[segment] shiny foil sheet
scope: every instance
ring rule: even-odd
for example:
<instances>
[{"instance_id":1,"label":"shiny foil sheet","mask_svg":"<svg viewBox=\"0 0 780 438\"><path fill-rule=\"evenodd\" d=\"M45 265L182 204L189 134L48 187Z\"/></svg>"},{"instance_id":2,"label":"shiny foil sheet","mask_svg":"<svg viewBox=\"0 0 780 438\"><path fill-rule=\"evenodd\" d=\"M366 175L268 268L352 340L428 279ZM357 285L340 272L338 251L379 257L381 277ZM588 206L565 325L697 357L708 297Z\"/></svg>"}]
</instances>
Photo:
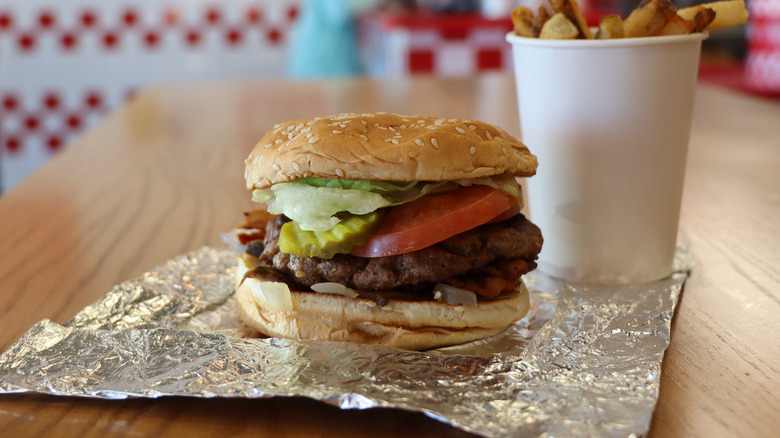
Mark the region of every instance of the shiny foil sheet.
<instances>
[{"instance_id":1,"label":"shiny foil sheet","mask_svg":"<svg viewBox=\"0 0 780 438\"><path fill-rule=\"evenodd\" d=\"M565 285L536 273L525 276L533 305L528 315L501 335L464 345L423 352L357 344L260 338L237 320L233 307L233 250L204 248L173 259L136 279L119 285L64 325L42 320L0 357L0 392L36 392L48 394L110 398L177 396L206 397L245 397L304 396L348 409L391 407L423 412L430 417L477 434L512 437L568 436L641 436L647 432L658 395L662 357L669 343L671 319L690 266L686 253L678 253L677 272L665 280L647 284L616 287L585 287Z\"/></svg>"}]
</instances>

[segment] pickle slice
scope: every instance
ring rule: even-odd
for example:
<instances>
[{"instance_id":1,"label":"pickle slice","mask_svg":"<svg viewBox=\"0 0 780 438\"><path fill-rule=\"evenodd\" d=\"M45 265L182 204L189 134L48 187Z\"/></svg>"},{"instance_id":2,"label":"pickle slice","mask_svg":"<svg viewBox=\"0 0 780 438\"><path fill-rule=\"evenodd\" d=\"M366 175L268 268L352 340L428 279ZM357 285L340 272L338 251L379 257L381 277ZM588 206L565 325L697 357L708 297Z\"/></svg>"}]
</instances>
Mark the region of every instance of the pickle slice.
<instances>
[{"instance_id":1,"label":"pickle slice","mask_svg":"<svg viewBox=\"0 0 780 438\"><path fill-rule=\"evenodd\" d=\"M301 229L294 221L285 223L281 229L278 244L281 251L302 257L316 257L328 259L339 253L348 253L353 246L363 244L369 235L377 229L382 215L378 210L364 215L350 215L341 221L332 229L325 231L310 231Z\"/></svg>"}]
</instances>

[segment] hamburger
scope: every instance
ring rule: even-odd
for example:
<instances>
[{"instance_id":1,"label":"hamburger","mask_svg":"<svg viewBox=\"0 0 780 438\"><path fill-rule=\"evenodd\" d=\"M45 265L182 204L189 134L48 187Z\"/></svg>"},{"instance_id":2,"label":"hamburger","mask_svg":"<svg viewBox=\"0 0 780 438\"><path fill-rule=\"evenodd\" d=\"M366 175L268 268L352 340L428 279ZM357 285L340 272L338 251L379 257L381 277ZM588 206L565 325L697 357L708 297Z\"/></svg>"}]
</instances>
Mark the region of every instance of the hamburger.
<instances>
[{"instance_id":1,"label":"hamburger","mask_svg":"<svg viewBox=\"0 0 780 438\"><path fill-rule=\"evenodd\" d=\"M369 114L345 114L279 123L258 142L245 162L245 180L254 200L266 207L246 214L246 222L238 228L243 245L236 273L238 314L243 322L268 336L276 337L384 344L407 349L421 350L466 342L500 333L528 312L529 297L521 276L534 269L543 242L540 230L522 215L522 193L516 178L534 176L538 162L525 145L502 129L480 121L377 113Z\"/></svg>"}]
</instances>

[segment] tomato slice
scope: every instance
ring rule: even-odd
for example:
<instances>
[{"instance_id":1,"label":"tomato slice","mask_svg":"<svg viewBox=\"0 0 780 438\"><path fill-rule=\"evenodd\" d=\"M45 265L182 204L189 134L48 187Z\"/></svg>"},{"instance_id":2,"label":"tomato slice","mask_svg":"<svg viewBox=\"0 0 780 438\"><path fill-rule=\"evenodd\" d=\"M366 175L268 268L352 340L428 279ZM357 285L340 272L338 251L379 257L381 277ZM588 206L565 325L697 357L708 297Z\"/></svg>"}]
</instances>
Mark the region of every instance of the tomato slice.
<instances>
[{"instance_id":1,"label":"tomato slice","mask_svg":"<svg viewBox=\"0 0 780 438\"><path fill-rule=\"evenodd\" d=\"M518 205L516 198L501 190L486 185L474 185L467 187L463 187L450 191L430 194L411 202L390 208L376 233L371 235L363 245L353 247L349 254L364 257L379 257L402 254L425 248L448 238L486 223Z\"/></svg>"},{"instance_id":2,"label":"tomato slice","mask_svg":"<svg viewBox=\"0 0 780 438\"><path fill-rule=\"evenodd\" d=\"M489 221L489 223L495 223L503 221L508 219L512 217L521 212L520 203L515 203L514 205Z\"/></svg>"}]
</instances>

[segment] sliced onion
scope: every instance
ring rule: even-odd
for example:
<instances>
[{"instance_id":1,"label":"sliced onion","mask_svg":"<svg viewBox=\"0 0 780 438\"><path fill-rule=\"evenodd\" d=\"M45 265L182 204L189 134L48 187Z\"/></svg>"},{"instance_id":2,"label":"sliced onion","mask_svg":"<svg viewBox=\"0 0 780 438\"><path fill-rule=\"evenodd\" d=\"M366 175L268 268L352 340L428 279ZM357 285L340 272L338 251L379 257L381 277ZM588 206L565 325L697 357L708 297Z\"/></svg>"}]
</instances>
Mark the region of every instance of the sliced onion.
<instances>
[{"instance_id":1,"label":"sliced onion","mask_svg":"<svg viewBox=\"0 0 780 438\"><path fill-rule=\"evenodd\" d=\"M339 283L331 282L325 282L321 283L318 283L311 286L311 289L316 292L321 293L341 295L346 297L353 298L357 297L359 295L358 292Z\"/></svg>"},{"instance_id":2,"label":"sliced onion","mask_svg":"<svg viewBox=\"0 0 780 438\"><path fill-rule=\"evenodd\" d=\"M272 282L264 281L259 283L259 288L252 288L252 293L256 295L259 293L263 295L255 299L261 298L265 301L270 309L278 311L289 311L293 310L293 305L289 288L284 282Z\"/></svg>"},{"instance_id":3,"label":"sliced onion","mask_svg":"<svg viewBox=\"0 0 780 438\"><path fill-rule=\"evenodd\" d=\"M456 305L477 306L477 296L474 292L459 288L443 283L437 283L434 288L434 300L443 302L452 305Z\"/></svg>"}]
</instances>

